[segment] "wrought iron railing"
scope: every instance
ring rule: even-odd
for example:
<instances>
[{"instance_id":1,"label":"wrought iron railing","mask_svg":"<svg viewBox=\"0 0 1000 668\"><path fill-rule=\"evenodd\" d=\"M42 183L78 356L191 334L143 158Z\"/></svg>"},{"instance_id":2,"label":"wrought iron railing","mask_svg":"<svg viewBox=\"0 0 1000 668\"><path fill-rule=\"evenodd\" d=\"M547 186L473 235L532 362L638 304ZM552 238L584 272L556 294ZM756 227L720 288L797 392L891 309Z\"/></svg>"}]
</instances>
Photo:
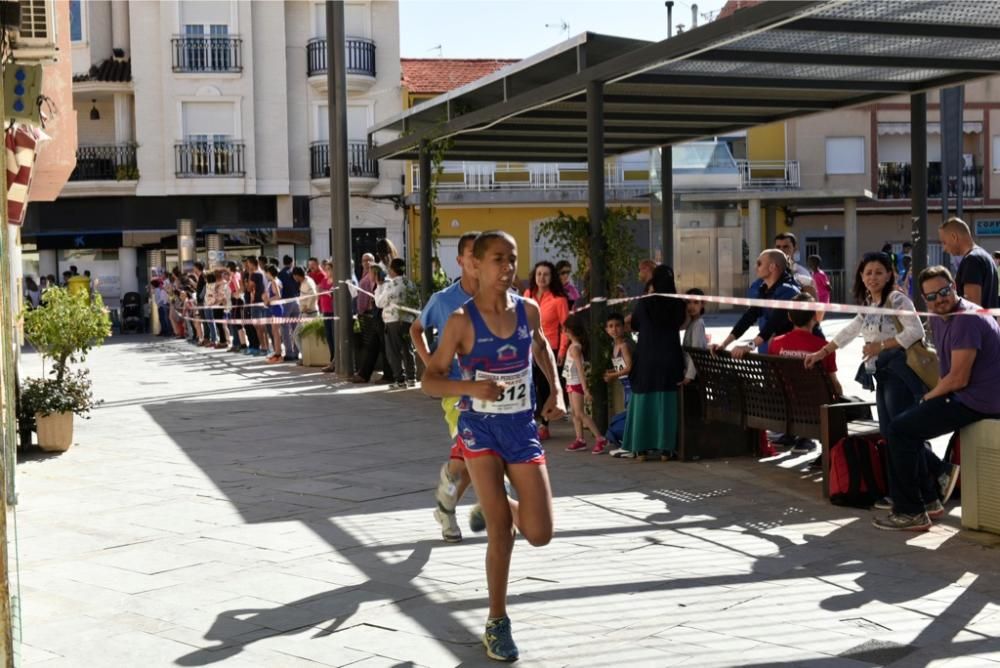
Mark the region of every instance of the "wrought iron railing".
<instances>
[{"instance_id":1,"label":"wrought iron railing","mask_svg":"<svg viewBox=\"0 0 1000 668\"><path fill-rule=\"evenodd\" d=\"M241 53L242 40L239 36L221 35L188 35L172 37L173 72L241 72L243 67Z\"/></svg>"},{"instance_id":2,"label":"wrought iron railing","mask_svg":"<svg viewBox=\"0 0 1000 668\"><path fill-rule=\"evenodd\" d=\"M910 199L912 189L911 164L903 162L883 162L878 164L878 199ZM949 196L954 197L960 190L964 198L983 198L983 166L972 166L961 169L961 176L953 179L949 187ZM941 162L933 162L928 164L928 196L932 198L940 198L942 194Z\"/></svg>"},{"instance_id":3,"label":"wrought iron railing","mask_svg":"<svg viewBox=\"0 0 1000 668\"><path fill-rule=\"evenodd\" d=\"M378 162L371 157L371 153L366 142L354 141L348 141L348 172L350 177L365 178L378 178ZM310 172L313 179L330 177L329 166L329 142L322 142L313 142L310 147Z\"/></svg>"},{"instance_id":4,"label":"wrought iron railing","mask_svg":"<svg viewBox=\"0 0 1000 668\"><path fill-rule=\"evenodd\" d=\"M244 160L244 143L240 141L188 141L175 144L175 173L177 177L203 177L232 176L241 177L245 175Z\"/></svg>"},{"instance_id":5,"label":"wrought iron railing","mask_svg":"<svg viewBox=\"0 0 1000 668\"><path fill-rule=\"evenodd\" d=\"M69 181L110 181L137 180L139 175L136 160L136 144L117 144L108 145L79 146L76 151L76 166L70 176Z\"/></svg>"},{"instance_id":6,"label":"wrought iron railing","mask_svg":"<svg viewBox=\"0 0 1000 668\"><path fill-rule=\"evenodd\" d=\"M375 44L372 40L356 37L345 37L346 73L374 77L376 76L375 57ZM307 76L326 74L327 70L327 42L325 38L313 38L307 44Z\"/></svg>"},{"instance_id":7,"label":"wrought iron railing","mask_svg":"<svg viewBox=\"0 0 1000 668\"><path fill-rule=\"evenodd\" d=\"M788 161L780 160L776 161L736 160L740 178L740 190L776 190L800 187L800 173L798 161Z\"/></svg>"},{"instance_id":8,"label":"wrought iron railing","mask_svg":"<svg viewBox=\"0 0 1000 668\"><path fill-rule=\"evenodd\" d=\"M441 175L437 181L437 190L442 191L493 191L516 190L586 190L587 184L587 164L462 162L444 163ZM609 190L642 193L648 193L655 184L651 183L647 169L630 169L626 164L612 163L605 166L605 187ZM419 166L414 163L411 167L411 175L414 191L419 188Z\"/></svg>"}]
</instances>

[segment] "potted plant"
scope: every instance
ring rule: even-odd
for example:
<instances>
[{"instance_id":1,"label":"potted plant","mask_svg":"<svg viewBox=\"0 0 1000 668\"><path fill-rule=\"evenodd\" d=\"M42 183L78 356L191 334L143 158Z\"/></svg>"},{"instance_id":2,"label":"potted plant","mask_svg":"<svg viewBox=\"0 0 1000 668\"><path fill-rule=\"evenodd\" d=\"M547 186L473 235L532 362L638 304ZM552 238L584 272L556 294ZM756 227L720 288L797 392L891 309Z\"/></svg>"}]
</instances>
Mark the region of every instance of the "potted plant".
<instances>
[{"instance_id":1,"label":"potted plant","mask_svg":"<svg viewBox=\"0 0 1000 668\"><path fill-rule=\"evenodd\" d=\"M325 333L324 321L320 319L314 319L304 324L301 330L302 364L307 367L322 367L328 365L331 361Z\"/></svg>"},{"instance_id":2,"label":"potted plant","mask_svg":"<svg viewBox=\"0 0 1000 668\"><path fill-rule=\"evenodd\" d=\"M70 370L70 363L82 363L93 346L101 344L111 331L111 323L99 294L90 295L83 293L72 294L65 288L53 287L46 290L41 301L43 305L24 313L24 332L26 338L43 357L43 370L46 363L51 362L51 368L45 378L29 378L23 382L21 397L21 408L27 418L34 417L40 447L47 450L66 450L72 442L73 414L85 416L96 403L93 398L88 369L81 369L74 372Z\"/></svg>"}]
</instances>

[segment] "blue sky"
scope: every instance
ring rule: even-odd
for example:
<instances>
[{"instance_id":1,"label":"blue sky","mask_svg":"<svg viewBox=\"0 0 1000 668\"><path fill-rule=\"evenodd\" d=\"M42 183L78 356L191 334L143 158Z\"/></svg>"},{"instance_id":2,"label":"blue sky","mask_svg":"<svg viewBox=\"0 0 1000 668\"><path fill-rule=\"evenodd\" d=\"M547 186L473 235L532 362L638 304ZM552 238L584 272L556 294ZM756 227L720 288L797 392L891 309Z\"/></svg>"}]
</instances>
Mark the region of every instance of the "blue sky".
<instances>
[{"instance_id":1,"label":"blue sky","mask_svg":"<svg viewBox=\"0 0 1000 668\"><path fill-rule=\"evenodd\" d=\"M565 21L572 36L586 31L651 40L660 40L666 36L666 9L662 0L400 0L401 56L415 58L524 58L566 39L566 32L558 26ZM691 3L676 0L673 9L674 25L691 26ZM703 0L697 3L699 14L707 12L717 13L726 0ZM699 24L706 18L699 16Z\"/></svg>"}]
</instances>

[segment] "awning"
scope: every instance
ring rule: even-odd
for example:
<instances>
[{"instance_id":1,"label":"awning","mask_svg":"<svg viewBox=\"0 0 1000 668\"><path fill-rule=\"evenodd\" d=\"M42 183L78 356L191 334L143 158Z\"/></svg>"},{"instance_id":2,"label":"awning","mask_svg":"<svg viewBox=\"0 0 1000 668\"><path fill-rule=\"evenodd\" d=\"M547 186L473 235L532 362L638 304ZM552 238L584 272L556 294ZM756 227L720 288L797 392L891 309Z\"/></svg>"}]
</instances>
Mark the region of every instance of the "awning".
<instances>
[{"instance_id":1,"label":"awning","mask_svg":"<svg viewBox=\"0 0 1000 668\"><path fill-rule=\"evenodd\" d=\"M910 123L906 122L879 122L877 125L877 131L878 135L910 135ZM983 132L983 123L980 121L967 121L963 123L963 133L968 134L979 134ZM940 134L941 130L939 122L927 122L927 134Z\"/></svg>"},{"instance_id":2,"label":"awning","mask_svg":"<svg viewBox=\"0 0 1000 668\"><path fill-rule=\"evenodd\" d=\"M656 43L586 33L460 88L420 104L369 129L376 158L415 159L421 141L452 140L445 154L449 160L583 162L587 155L587 84L602 81L604 140L605 154L612 155L721 135L749 127L953 85L1000 73L1000 4L994 0L826 0L817 2L791 0L766 2Z\"/></svg>"}]
</instances>

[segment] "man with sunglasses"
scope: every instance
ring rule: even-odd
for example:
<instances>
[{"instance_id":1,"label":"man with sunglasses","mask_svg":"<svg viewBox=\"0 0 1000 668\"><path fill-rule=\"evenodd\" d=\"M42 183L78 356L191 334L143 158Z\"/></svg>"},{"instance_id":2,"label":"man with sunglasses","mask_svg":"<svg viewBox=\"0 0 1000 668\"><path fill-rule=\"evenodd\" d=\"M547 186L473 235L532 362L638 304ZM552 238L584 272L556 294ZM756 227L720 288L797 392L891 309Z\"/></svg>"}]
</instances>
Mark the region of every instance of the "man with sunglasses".
<instances>
[{"instance_id":1,"label":"man with sunglasses","mask_svg":"<svg viewBox=\"0 0 1000 668\"><path fill-rule=\"evenodd\" d=\"M890 425L887 433L891 471L889 487L894 509L888 516L875 518L872 522L878 529L900 531L927 531L932 524L928 511L937 516L944 514L942 503L947 502L958 479L958 467L954 466L938 480L939 489L920 481L928 479L922 451L926 440L956 431L976 421L1000 416L1000 394L996 389L1000 384L1000 327L994 317L962 311L975 311L978 306L957 295L957 287L949 270L941 266L926 268L919 276L917 284L932 314L931 327L940 364L940 382L926 393L919 404L897 416Z\"/></svg>"}]
</instances>

